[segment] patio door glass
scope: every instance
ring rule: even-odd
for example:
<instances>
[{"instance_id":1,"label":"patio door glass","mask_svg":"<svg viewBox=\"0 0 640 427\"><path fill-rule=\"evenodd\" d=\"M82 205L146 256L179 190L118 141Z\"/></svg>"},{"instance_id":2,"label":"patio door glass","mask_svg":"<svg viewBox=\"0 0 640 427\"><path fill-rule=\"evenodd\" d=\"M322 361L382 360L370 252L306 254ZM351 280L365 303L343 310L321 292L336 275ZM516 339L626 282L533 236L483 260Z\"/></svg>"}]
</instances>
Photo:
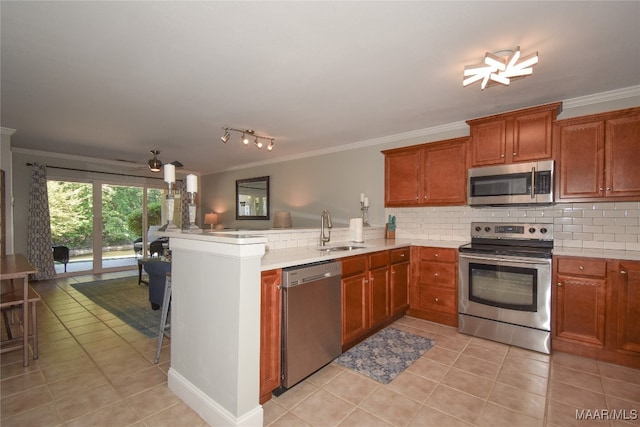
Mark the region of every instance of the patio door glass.
<instances>
[{"instance_id":1,"label":"patio door glass","mask_svg":"<svg viewBox=\"0 0 640 427\"><path fill-rule=\"evenodd\" d=\"M69 258L68 263L56 260L55 265L56 272L60 274L66 272L91 272L93 268L93 225L94 221L93 206L93 185L90 183L49 180L47 182L51 224L52 246L63 246L69 249Z\"/></svg>"},{"instance_id":2,"label":"patio door glass","mask_svg":"<svg viewBox=\"0 0 640 427\"><path fill-rule=\"evenodd\" d=\"M94 237L94 246L96 255L100 254L101 269L107 269L127 266L138 265L134 249L134 241L140 236L143 225L143 186L127 186L102 183L100 188L101 192L101 235Z\"/></svg>"}]
</instances>

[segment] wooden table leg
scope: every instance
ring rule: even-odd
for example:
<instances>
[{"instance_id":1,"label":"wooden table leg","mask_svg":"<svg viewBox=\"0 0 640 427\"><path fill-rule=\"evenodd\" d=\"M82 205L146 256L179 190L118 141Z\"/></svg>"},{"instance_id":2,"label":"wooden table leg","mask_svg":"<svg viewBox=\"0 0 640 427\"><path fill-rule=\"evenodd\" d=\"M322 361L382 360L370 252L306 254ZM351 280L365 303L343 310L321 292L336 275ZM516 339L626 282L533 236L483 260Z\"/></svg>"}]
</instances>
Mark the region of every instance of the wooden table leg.
<instances>
[{"instance_id":1,"label":"wooden table leg","mask_svg":"<svg viewBox=\"0 0 640 427\"><path fill-rule=\"evenodd\" d=\"M24 276L23 283L23 294L24 298L22 306L23 308L23 366L29 366L29 311L30 305L28 302L29 289L28 280L28 275Z\"/></svg>"}]
</instances>

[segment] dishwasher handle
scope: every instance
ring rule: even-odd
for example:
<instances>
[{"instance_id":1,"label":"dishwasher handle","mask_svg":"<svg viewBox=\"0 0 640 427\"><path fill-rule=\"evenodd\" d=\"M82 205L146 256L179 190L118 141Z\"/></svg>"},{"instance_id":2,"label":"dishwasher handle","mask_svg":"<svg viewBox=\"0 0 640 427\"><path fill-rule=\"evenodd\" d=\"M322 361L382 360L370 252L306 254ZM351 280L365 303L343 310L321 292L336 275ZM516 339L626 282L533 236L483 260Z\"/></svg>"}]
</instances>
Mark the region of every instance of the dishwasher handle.
<instances>
[{"instance_id":1,"label":"dishwasher handle","mask_svg":"<svg viewBox=\"0 0 640 427\"><path fill-rule=\"evenodd\" d=\"M333 277L341 278L341 263L337 262L331 262L308 266L296 267L287 269L283 269L283 287L286 288L302 285Z\"/></svg>"}]
</instances>

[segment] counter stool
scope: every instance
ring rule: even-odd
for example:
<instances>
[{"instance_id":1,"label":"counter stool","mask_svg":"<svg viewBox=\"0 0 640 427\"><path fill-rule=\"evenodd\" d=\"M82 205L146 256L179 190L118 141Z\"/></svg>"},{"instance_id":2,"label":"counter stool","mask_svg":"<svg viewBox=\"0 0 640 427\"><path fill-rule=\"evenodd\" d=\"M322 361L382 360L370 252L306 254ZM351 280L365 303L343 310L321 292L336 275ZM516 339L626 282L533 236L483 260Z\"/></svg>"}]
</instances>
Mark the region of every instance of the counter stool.
<instances>
[{"instance_id":1,"label":"counter stool","mask_svg":"<svg viewBox=\"0 0 640 427\"><path fill-rule=\"evenodd\" d=\"M16 349L22 348L21 344L15 345L11 345L22 338L14 338L11 329L10 323L13 323L13 310L22 307L24 301L21 287L21 283L15 284L11 281L8 287L0 296L0 307L5 325L8 340L1 343L5 348L0 349L0 353L4 353ZM39 294L29 286L26 303L31 305L30 310L31 318L29 331L25 329L23 324L23 334L28 334L32 342L33 359L37 359L39 355L37 329L37 310L36 303L41 300ZM11 310L12 321L8 319L7 311Z\"/></svg>"},{"instance_id":2,"label":"counter stool","mask_svg":"<svg viewBox=\"0 0 640 427\"><path fill-rule=\"evenodd\" d=\"M170 337L170 322L167 322L169 311L171 299L172 281L171 276L171 272L166 273L165 287L163 301L161 318L156 352L155 356L154 363L157 364L159 360L164 336Z\"/></svg>"}]
</instances>

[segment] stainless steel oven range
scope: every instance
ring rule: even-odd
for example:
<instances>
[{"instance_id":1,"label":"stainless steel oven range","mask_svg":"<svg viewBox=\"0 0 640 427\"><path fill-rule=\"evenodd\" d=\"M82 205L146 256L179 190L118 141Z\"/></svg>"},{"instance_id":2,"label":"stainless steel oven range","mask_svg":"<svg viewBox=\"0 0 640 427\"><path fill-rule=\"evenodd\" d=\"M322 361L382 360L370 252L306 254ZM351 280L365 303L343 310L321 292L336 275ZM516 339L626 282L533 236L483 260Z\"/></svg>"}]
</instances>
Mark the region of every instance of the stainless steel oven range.
<instances>
[{"instance_id":1,"label":"stainless steel oven range","mask_svg":"<svg viewBox=\"0 0 640 427\"><path fill-rule=\"evenodd\" d=\"M553 242L553 224L533 223L471 223L471 243L459 247L459 332L549 354L551 350L550 336L551 322L551 273Z\"/></svg>"}]
</instances>

